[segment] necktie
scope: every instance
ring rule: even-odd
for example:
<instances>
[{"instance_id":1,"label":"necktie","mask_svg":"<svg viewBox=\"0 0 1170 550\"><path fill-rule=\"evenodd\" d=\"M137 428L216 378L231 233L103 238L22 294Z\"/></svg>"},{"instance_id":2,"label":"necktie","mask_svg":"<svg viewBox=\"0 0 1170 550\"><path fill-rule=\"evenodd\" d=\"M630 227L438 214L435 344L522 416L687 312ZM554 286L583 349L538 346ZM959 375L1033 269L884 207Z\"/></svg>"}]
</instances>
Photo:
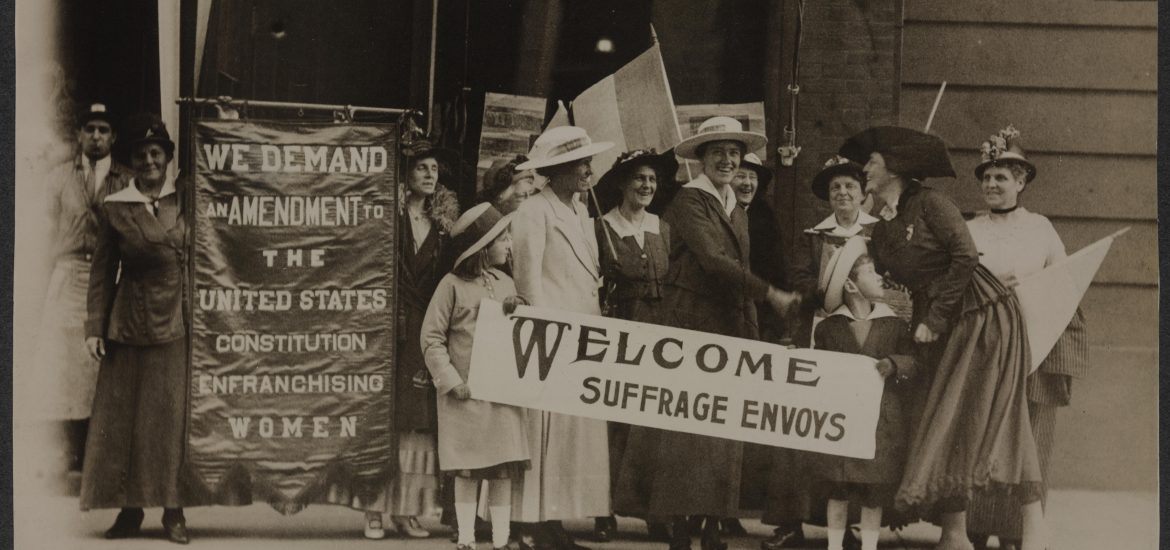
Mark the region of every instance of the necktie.
<instances>
[{"instance_id":1,"label":"necktie","mask_svg":"<svg viewBox=\"0 0 1170 550\"><path fill-rule=\"evenodd\" d=\"M96 161L92 159L87 158L88 164L88 170L85 175L86 192L91 195L96 195L97 188L96 173Z\"/></svg>"}]
</instances>

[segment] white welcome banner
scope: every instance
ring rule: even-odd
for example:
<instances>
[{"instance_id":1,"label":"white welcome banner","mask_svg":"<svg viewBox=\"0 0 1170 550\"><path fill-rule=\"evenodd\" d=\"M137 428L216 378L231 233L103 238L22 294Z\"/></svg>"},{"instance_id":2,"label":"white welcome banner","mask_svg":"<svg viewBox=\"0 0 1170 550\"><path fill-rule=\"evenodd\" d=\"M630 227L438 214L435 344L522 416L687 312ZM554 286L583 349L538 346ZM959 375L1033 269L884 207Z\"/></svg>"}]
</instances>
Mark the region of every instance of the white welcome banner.
<instances>
[{"instance_id":1,"label":"white welcome banner","mask_svg":"<svg viewBox=\"0 0 1170 550\"><path fill-rule=\"evenodd\" d=\"M473 398L572 415L850 457L874 458L876 424L884 384L872 358L858 355L784 347L751 340L583 314L523 306L507 317L498 302L484 299L480 305L468 383Z\"/></svg>"}]
</instances>

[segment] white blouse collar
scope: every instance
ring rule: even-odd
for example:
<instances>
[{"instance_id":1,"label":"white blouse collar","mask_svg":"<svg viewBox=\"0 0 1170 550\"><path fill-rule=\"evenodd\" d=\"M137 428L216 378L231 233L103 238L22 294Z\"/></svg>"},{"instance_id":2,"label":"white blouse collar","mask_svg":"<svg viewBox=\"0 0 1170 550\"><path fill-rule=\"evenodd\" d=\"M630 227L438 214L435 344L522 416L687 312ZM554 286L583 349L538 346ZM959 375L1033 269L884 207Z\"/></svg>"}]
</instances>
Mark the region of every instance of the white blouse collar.
<instances>
[{"instance_id":1,"label":"white blouse collar","mask_svg":"<svg viewBox=\"0 0 1170 550\"><path fill-rule=\"evenodd\" d=\"M132 178L127 186L122 190L107 196L104 200L107 202L136 202L146 204L151 204L155 200L144 195L136 186L136 179ZM176 193L175 178L169 177L164 182L157 199Z\"/></svg>"},{"instance_id":2,"label":"white blouse collar","mask_svg":"<svg viewBox=\"0 0 1170 550\"><path fill-rule=\"evenodd\" d=\"M865 320L872 320L890 317L898 317L887 304L879 302L873 302L873 309L870 314ZM842 315L854 321L858 320L846 304L842 304L828 316Z\"/></svg>"},{"instance_id":3,"label":"white blouse collar","mask_svg":"<svg viewBox=\"0 0 1170 550\"><path fill-rule=\"evenodd\" d=\"M847 228L840 226L835 215L831 214L812 229L822 232L827 232L834 235L848 237L856 235L862 232L864 226L876 223L878 219L863 211L859 211L857 221L851 226Z\"/></svg>"},{"instance_id":4,"label":"white blouse collar","mask_svg":"<svg viewBox=\"0 0 1170 550\"><path fill-rule=\"evenodd\" d=\"M708 193L719 200L725 212L729 217L738 204L736 200L734 192L730 185L724 186L722 194L705 174L700 174L699 176L684 185L684 187L698 189Z\"/></svg>"},{"instance_id":5,"label":"white blouse collar","mask_svg":"<svg viewBox=\"0 0 1170 550\"><path fill-rule=\"evenodd\" d=\"M649 212L645 212L640 224L636 225L632 222L620 214L619 209L615 207L605 214L603 218L620 238L633 237L639 240L644 233L660 234L660 222L658 216Z\"/></svg>"}]
</instances>

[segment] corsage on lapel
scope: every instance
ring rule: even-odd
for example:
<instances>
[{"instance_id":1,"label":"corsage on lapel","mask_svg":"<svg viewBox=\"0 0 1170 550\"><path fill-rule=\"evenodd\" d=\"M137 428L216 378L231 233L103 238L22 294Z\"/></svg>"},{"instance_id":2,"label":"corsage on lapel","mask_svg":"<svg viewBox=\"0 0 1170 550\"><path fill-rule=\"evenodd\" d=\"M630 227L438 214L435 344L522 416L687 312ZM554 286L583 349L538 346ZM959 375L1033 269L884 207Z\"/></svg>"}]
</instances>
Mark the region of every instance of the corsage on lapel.
<instances>
[{"instance_id":1,"label":"corsage on lapel","mask_svg":"<svg viewBox=\"0 0 1170 550\"><path fill-rule=\"evenodd\" d=\"M914 233L914 228L915 230L914 224L908 224L906 227L906 238L905 236L906 241L911 241Z\"/></svg>"}]
</instances>

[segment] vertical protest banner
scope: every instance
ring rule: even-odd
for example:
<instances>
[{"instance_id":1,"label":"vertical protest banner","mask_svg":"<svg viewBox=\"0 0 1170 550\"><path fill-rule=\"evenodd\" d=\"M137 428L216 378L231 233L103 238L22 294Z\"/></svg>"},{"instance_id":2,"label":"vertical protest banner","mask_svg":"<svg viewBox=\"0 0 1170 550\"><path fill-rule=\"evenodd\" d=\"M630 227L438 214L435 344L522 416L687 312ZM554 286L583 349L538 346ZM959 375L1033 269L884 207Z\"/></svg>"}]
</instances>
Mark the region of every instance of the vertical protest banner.
<instances>
[{"instance_id":1,"label":"vertical protest banner","mask_svg":"<svg viewBox=\"0 0 1170 550\"><path fill-rule=\"evenodd\" d=\"M593 142L612 141L616 147L594 156L592 167L599 174L610 169L620 154L631 149L653 148L660 152L671 149L682 140L677 123L677 117L663 62L659 44L655 43L646 51L628 63L612 75L608 76L584 91L573 100L571 107L574 125L585 128Z\"/></svg>"},{"instance_id":2,"label":"vertical protest banner","mask_svg":"<svg viewBox=\"0 0 1170 550\"><path fill-rule=\"evenodd\" d=\"M265 500L286 514L329 496L347 503L372 500L393 472L395 445L392 432L392 361L395 354L396 147L397 125L317 124L271 122L203 121L195 124L195 206L192 356L187 461L219 502Z\"/></svg>"},{"instance_id":3,"label":"vertical protest banner","mask_svg":"<svg viewBox=\"0 0 1170 550\"><path fill-rule=\"evenodd\" d=\"M680 105L676 106L678 125L683 139L693 136L703 121L715 116L725 116L738 120L743 126L745 130L753 132L766 133L764 102L753 102L738 104L712 104ZM689 164L691 173L695 175L701 173L701 168L696 161L680 159L679 179L685 180ZM763 160L767 160L768 147L766 146L754 152Z\"/></svg>"},{"instance_id":4,"label":"vertical protest banner","mask_svg":"<svg viewBox=\"0 0 1170 550\"><path fill-rule=\"evenodd\" d=\"M1128 227L1083 248L1077 252L1021 280L1014 289L1020 304L1026 327L1032 357L1031 370L1036 370L1048 355L1072 319L1084 295L1108 253L1115 238L1128 231Z\"/></svg>"},{"instance_id":5,"label":"vertical protest banner","mask_svg":"<svg viewBox=\"0 0 1170 550\"><path fill-rule=\"evenodd\" d=\"M477 191L482 190L484 174L496 160L509 160L520 154L528 154L532 144L542 131L547 102L545 98L494 93L485 94L483 122L480 139L477 169Z\"/></svg>"},{"instance_id":6,"label":"vertical protest banner","mask_svg":"<svg viewBox=\"0 0 1170 550\"><path fill-rule=\"evenodd\" d=\"M874 457L878 416L885 383L875 368L876 360L866 356L808 349L793 349L754 340L544 308L522 306L505 316L500 303L485 299L480 303L468 382L473 398L553 412L829 454L869 459Z\"/></svg>"}]
</instances>

